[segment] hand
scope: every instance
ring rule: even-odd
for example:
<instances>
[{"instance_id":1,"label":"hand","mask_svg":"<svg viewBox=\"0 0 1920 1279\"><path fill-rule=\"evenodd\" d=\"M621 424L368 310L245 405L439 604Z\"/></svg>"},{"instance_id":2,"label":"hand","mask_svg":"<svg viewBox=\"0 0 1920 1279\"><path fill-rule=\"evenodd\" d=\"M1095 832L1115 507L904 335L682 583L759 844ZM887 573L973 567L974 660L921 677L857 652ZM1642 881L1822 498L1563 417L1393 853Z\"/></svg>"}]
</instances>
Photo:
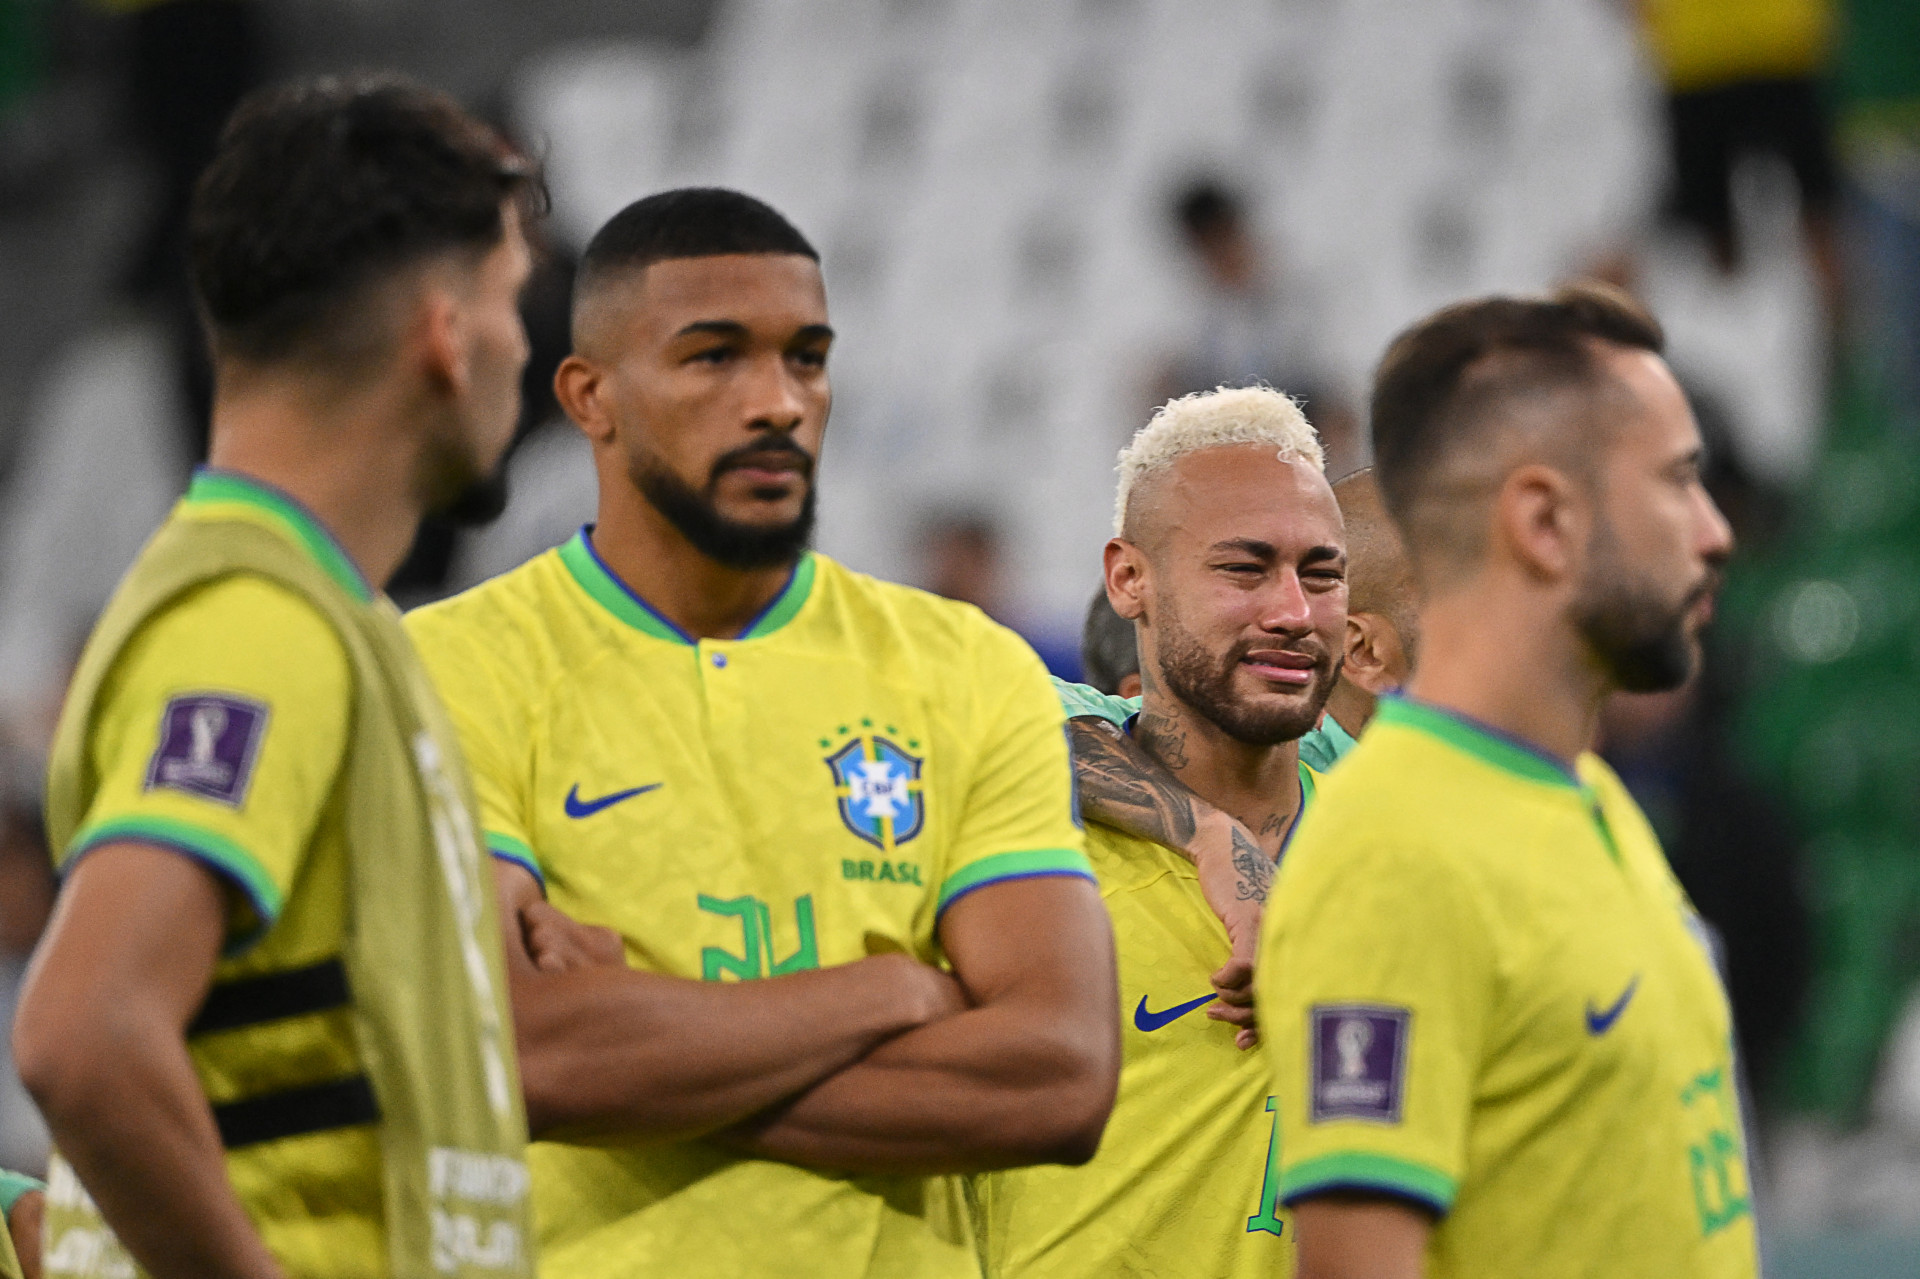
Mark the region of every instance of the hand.
<instances>
[{"instance_id":1,"label":"hand","mask_svg":"<svg viewBox=\"0 0 1920 1279\"><path fill-rule=\"evenodd\" d=\"M541 899L521 907L520 921L528 952L538 970L544 973L560 973L598 967L625 968L624 944L615 930L578 922Z\"/></svg>"},{"instance_id":2,"label":"hand","mask_svg":"<svg viewBox=\"0 0 1920 1279\"><path fill-rule=\"evenodd\" d=\"M900 952L889 952L870 956L856 963L870 967L883 986L907 1001L908 1016L918 1025L923 1026L967 1010L972 1004L960 982L951 974Z\"/></svg>"},{"instance_id":3,"label":"hand","mask_svg":"<svg viewBox=\"0 0 1920 1279\"><path fill-rule=\"evenodd\" d=\"M42 1279L41 1233L45 1196L43 1192L31 1189L16 1201L7 1222L25 1279Z\"/></svg>"},{"instance_id":4,"label":"hand","mask_svg":"<svg viewBox=\"0 0 1920 1279\"><path fill-rule=\"evenodd\" d=\"M1259 1041L1255 1017L1253 984L1254 966L1248 959L1235 957L1210 977L1217 1000L1206 1008L1207 1018L1236 1026L1235 1044L1243 1051L1256 1047Z\"/></svg>"}]
</instances>

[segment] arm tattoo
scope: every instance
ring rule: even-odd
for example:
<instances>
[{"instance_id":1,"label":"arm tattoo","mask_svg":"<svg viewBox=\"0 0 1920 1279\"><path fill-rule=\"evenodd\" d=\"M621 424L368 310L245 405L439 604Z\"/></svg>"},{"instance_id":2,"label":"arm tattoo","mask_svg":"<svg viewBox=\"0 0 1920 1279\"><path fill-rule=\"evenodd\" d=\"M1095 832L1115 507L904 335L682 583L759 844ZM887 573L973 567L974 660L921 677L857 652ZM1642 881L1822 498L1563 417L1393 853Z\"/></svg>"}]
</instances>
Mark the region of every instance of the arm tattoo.
<instances>
[{"instance_id":1,"label":"arm tattoo","mask_svg":"<svg viewBox=\"0 0 1920 1279\"><path fill-rule=\"evenodd\" d=\"M1113 725L1097 719L1075 718L1067 721L1074 773L1084 813L1093 820L1131 834L1177 848L1184 847L1194 836L1197 826L1193 795L1160 763Z\"/></svg>"},{"instance_id":2,"label":"arm tattoo","mask_svg":"<svg viewBox=\"0 0 1920 1279\"><path fill-rule=\"evenodd\" d=\"M1238 876L1235 887L1238 899L1264 902L1267 898L1274 873L1274 861L1245 835L1237 823L1231 831L1233 849L1232 860Z\"/></svg>"}]
</instances>

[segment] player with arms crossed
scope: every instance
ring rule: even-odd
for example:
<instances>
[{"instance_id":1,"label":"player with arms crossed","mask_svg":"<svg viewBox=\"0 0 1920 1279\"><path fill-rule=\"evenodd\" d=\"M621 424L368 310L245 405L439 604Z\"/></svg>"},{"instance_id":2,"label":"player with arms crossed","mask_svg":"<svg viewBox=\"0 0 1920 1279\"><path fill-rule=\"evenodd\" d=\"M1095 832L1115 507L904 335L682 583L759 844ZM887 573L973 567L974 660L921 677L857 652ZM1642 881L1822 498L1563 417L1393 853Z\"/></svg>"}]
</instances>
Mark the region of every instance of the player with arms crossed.
<instances>
[{"instance_id":1,"label":"player with arms crossed","mask_svg":"<svg viewBox=\"0 0 1920 1279\"><path fill-rule=\"evenodd\" d=\"M1337 676L1347 593L1341 519L1312 429L1291 399L1264 387L1195 394L1167 403L1121 455L1115 538L1105 546L1106 588L1118 615L1133 619L1139 642L1143 705L1132 730L1136 744L1206 803L1234 818L1242 855L1272 863L1312 791L1316 778L1298 759L1298 738L1317 721ZM1234 1028L1194 1014L1215 999L1208 983L1230 954L1230 941L1201 892L1193 864L1168 847L1097 825L1089 830L1089 852L1114 924L1119 962L1124 1061L1119 1094L1099 1156L1083 1169L1034 1168L980 1179L989 1274L996 1279L1059 1279L1129 1275L1283 1276L1292 1272L1293 1239L1271 1191L1272 1117L1264 1058L1236 1049Z\"/></svg>"},{"instance_id":2,"label":"player with arms crossed","mask_svg":"<svg viewBox=\"0 0 1920 1279\"><path fill-rule=\"evenodd\" d=\"M705 1276L973 1276L978 1256L958 1173L1091 1157L1112 1101L1119 1060L1110 931L1075 823L1061 713L1040 662L1020 640L973 609L858 575L807 549L815 503L813 478L829 407L827 310L817 254L779 213L735 191L681 190L636 202L599 231L584 255L575 304L573 352L555 379L560 401L592 442L600 481L599 522L553 553L409 619L472 759L505 906L530 925L552 905L618 934L630 965L542 973L524 927L507 937L522 1064L537 1143L531 1152L545 1274L561 1279L677 1272Z\"/></svg>"},{"instance_id":3,"label":"player with arms crossed","mask_svg":"<svg viewBox=\"0 0 1920 1279\"><path fill-rule=\"evenodd\" d=\"M1757 1255L1733 1073L1730 1014L1697 920L1642 813L1589 746L1606 695L1677 687L1692 672L1731 534L1700 482L1700 437L1651 318L1620 294L1579 286L1548 300L1494 298L1448 308L1413 327L1390 346L1376 377L1372 413L1376 473L1422 590L1420 660L1405 699L1388 699L1356 748L1328 777L1277 877L1260 952L1258 1003L1279 1105L1281 1199L1295 1210L1303 1279L1398 1279L1474 1275L1753 1279Z\"/></svg>"},{"instance_id":4,"label":"player with arms crossed","mask_svg":"<svg viewBox=\"0 0 1920 1279\"><path fill-rule=\"evenodd\" d=\"M211 462L129 572L90 639L69 692L53 751L46 813L65 882L28 976L13 1037L17 1062L58 1144L46 1210L48 1275L132 1275L133 1263L160 1279L532 1275L523 1120L490 882L452 729L379 586L402 561L424 512L451 504L496 466L513 429L527 347L516 304L530 261L520 222L534 188L523 158L446 98L400 81L318 81L256 95L236 113L194 198L192 270L216 365Z\"/></svg>"}]
</instances>

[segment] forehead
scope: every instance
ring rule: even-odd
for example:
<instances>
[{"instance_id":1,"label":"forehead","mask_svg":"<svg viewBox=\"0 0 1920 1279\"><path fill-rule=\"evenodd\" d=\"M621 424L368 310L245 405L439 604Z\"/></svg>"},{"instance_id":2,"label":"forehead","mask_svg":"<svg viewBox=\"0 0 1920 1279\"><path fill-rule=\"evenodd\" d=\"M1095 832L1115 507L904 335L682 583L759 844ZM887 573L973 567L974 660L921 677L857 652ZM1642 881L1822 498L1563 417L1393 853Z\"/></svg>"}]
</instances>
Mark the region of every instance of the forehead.
<instances>
[{"instance_id":1,"label":"forehead","mask_svg":"<svg viewBox=\"0 0 1920 1279\"><path fill-rule=\"evenodd\" d=\"M1602 355L1608 370L1626 393L1621 399L1623 410L1613 437L1616 459L1660 463L1685 455L1700 446L1699 430L1685 394L1664 359L1650 351L1613 348Z\"/></svg>"},{"instance_id":2,"label":"forehead","mask_svg":"<svg viewBox=\"0 0 1920 1279\"><path fill-rule=\"evenodd\" d=\"M1234 445L1202 450L1177 458L1150 491L1162 530L1183 544L1206 546L1225 540L1252 539L1285 548L1345 544L1340 509L1323 474L1306 461L1282 461L1270 446Z\"/></svg>"},{"instance_id":3,"label":"forehead","mask_svg":"<svg viewBox=\"0 0 1920 1279\"><path fill-rule=\"evenodd\" d=\"M635 318L650 329L671 334L688 324L709 321L731 321L753 328L787 329L828 323L824 284L818 264L805 256L793 254L733 254L691 258L668 259L648 265L624 289Z\"/></svg>"}]
</instances>

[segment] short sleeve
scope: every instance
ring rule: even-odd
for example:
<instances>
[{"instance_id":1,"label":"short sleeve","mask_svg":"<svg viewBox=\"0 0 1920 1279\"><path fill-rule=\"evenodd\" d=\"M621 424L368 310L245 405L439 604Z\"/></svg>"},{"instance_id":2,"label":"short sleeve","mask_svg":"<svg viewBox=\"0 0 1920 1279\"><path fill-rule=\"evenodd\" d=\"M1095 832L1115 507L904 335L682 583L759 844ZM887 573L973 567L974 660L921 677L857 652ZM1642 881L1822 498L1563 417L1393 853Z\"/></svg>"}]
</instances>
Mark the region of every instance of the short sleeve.
<instances>
[{"instance_id":1,"label":"short sleeve","mask_svg":"<svg viewBox=\"0 0 1920 1279\"><path fill-rule=\"evenodd\" d=\"M87 747L97 785L79 830L55 858L64 872L89 851L110 843L136 841L169 848L204 864L234 889L228 941L231 954L258 940L277 919L325 812L344 760L351 713L352 675L343 643L329 622L300 595L263 578L241 574L198 587L146 621L121 652L100 691Z\"/></svg>"},{"instance_id":2,"label":"short sleeve","mask_svg":"<svg viewBox=\"0 0 1920 1279\"><path fill-rule=\"evenodd\" d=\"M1124 698L1104 693L1088 685L1070 682L1055 676L1049 676L1063 712L1066 718L1098 718L1124 728L1130 718L1140 711L1141 698Z\"/></svg>"},{"instance_id":3,"label":"short sleeve","mask_svg":"<svg viewBox=\"0 0 1920 1279\"><path fill-rule=\"evenodd\" d=\"M1086 857L1084 835L1075 815L1071 771L1061 706L1041 661L1019 637L995 624L976 641L973 679L982 713L975 725L975 761L956 840L945 866L937 906L942 913L963 895L992 883L1042 876L1094 877Z\"/></svg>"},{"instance_id":4,"label":"short sleeve","mask_svg":"<svg viewBox=\"0 0 1920 1279\"><path fill-rule=\"evenodd\" d=\"M1488 930L1459 880L1431 850L1350 839L1310 809L1277 879L1264 930L1256 985L1281 1128L1280 1199L1287 1204L1328 1192L1355 1191L1389 1194L1446 1214L1463 1170L1472 1097L1494 985L1494 958Z\"/></svg>"},{"instance_id":5,"label":"short sleeve","mask_svg":"<svg viewBox=\"0 0 1920 1279\"><path fill-rule=\"evenodd\" d=\"M527 788L530 771L526 761L529 744L524 703L512 695L484 646L472 642L475 633L467 616L435 607L409 613L404 622L453 724L474 787L485 843L491 856L523 867L545 888L545 875L533 846Z\"/></svg>"}]
</instances>

